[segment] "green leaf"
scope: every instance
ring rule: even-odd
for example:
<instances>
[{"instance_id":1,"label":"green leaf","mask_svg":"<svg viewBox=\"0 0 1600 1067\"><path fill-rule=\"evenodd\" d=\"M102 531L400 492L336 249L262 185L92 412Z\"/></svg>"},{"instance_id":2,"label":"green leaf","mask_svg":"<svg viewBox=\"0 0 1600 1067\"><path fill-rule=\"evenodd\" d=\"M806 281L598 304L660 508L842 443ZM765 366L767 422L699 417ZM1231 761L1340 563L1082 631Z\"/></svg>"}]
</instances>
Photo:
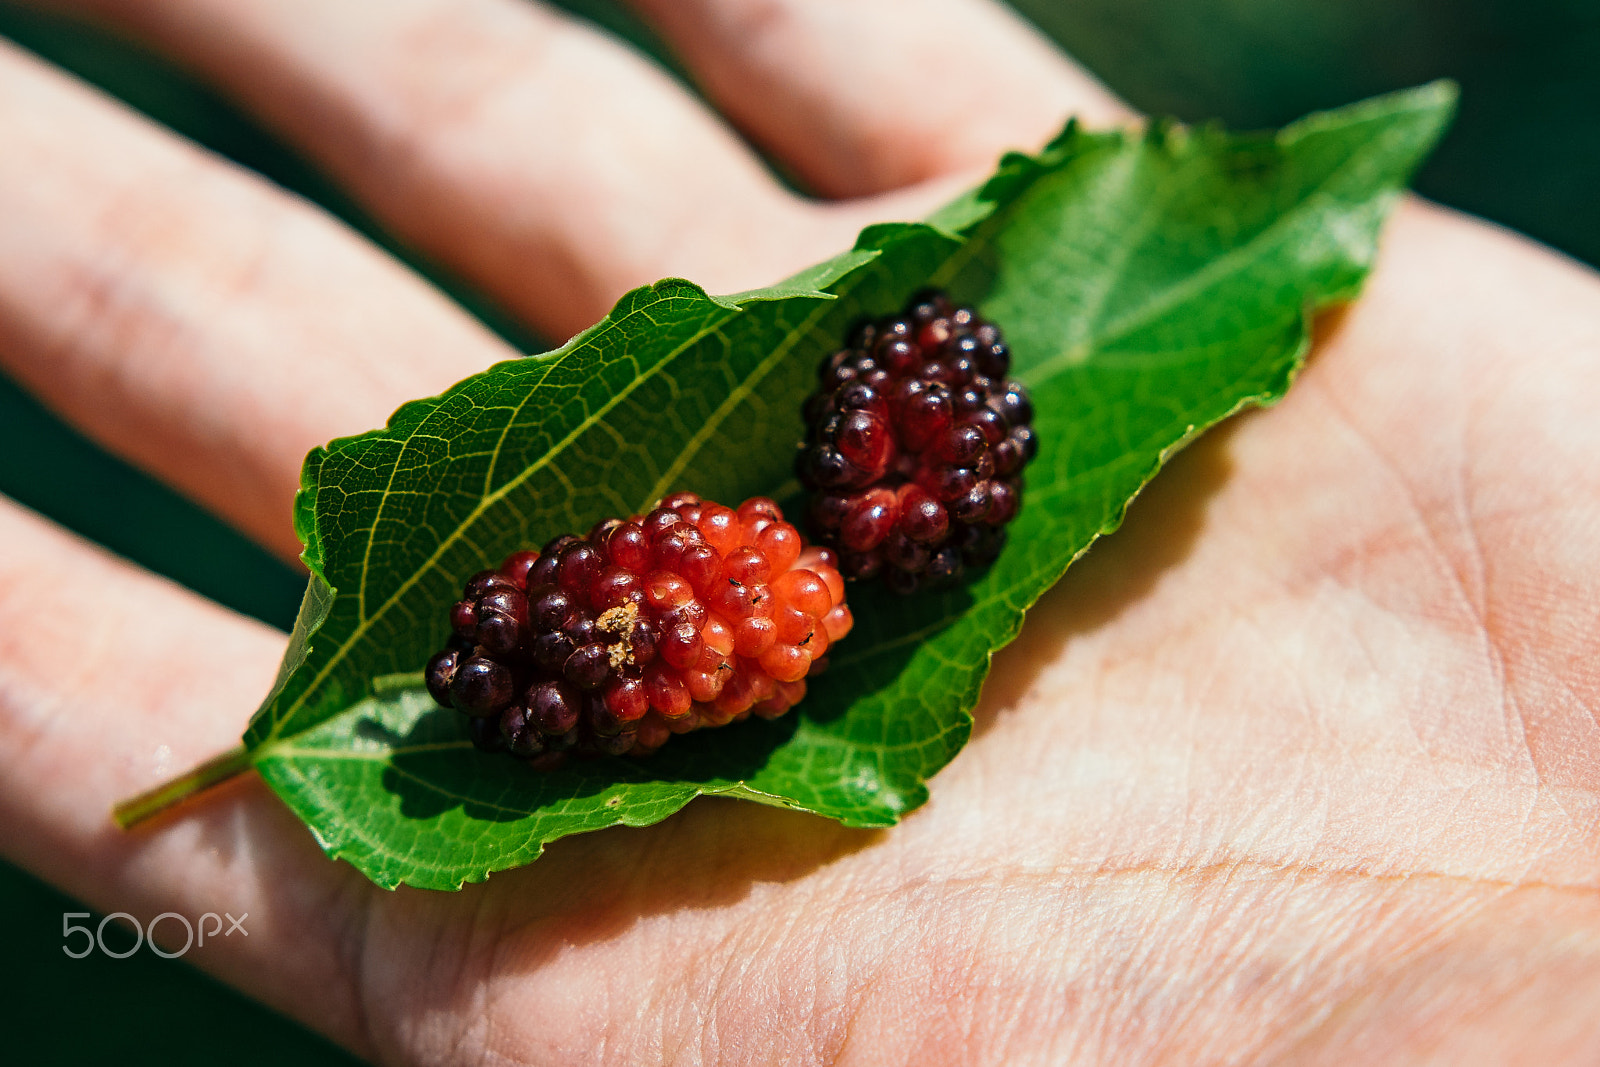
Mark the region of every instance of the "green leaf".
<instances>
[{"instance_id":1,"label":"green leaf","mask_svg":"<svg viewBox=\"0 0 1600 1067\"><path fill-rule=\"evenodd\" d=\"M307 457L295 516L313 578L282 677L243 739L260 773L334 854L379 882L447 889L535 859L550 839L607 826L656 823L699 794L726 794L811 811L857 826L888 826L927 797L925 782L962 748L991 654L1016 634L1026 609L1098 535L1116 528L1129 501L1175 450L1231 412L1281 397L1301 364L1313 309L1354 295L1371 264L1382 219L1449 118L1455 91L1442 83L1308 118L1274 135L1237 136L1157 122L1143 132L1086 132L1073 125L1037 157L1007 156L989 182L924 223L869 227L852 250L775 288L719 298L676 278L628 293L605 319L553 353L495 366L437 397L405 404L384 429L335 441ZM455 714L435 708L413 676L448 633L446 610L467 576L515 550L634 511L677 488L733 503L755 493L793 497L790 467L816 365L861 316L886 314L927 283L943 285L1004 327L1021 377L1033 390L1041 448L1008 550L981 579L957 591L897 600L870 586L850 593L858 626L790 716L678 737L649 761L600 760L545 774L471 749Z\"/></svg>"}]
</instances>

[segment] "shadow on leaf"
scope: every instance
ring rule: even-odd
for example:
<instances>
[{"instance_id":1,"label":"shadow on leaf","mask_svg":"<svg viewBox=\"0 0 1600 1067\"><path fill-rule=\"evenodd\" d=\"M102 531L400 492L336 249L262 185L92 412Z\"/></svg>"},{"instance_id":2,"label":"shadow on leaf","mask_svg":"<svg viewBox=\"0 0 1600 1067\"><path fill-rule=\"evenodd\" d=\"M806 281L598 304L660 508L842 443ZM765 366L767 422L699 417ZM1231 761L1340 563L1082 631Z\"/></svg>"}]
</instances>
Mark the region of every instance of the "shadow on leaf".
<instances>
[{"instance_id":1,"label":"shadow on leaf","mask_svg":"<svg viewBox=\"0 0 1600 1067\"><path fill-rule=\"evenodd\" d=\"M848 596L858 625L842 643L829 670L811 681L807 699L799 708L806 719L823 727L838 721L854 704L898 687L920 651L967 615L975 600L969 587L962 586L936 594L922 594L909 597L894 595L877 582L854 584Z\"/></svg>"},{"instance_id":2,"label":"shadow on leaf","mask_svg":"<svg viewBox=\"0 0 1600 1067\"><path fill-rule=\"evenodd\" d=\"M381 778L384 789L399 799L401 814L407 819L434 820L457 808L470 819L505 823L593 805L606 822L639 823L619 787L657 783L678 784L709 791L723 791L757 774L778 748L792 738L796 727L793 716L773 722L754 720L717 731L699 731L673 739L663 751L644 760L619 757L576 759L558 771L537 771L506 755L481 753L470 745L464 720L457 712L435 707L419 715L403 733L371 717L354 725L355 736L391 750Z\"/></svg>"}]
</instances>

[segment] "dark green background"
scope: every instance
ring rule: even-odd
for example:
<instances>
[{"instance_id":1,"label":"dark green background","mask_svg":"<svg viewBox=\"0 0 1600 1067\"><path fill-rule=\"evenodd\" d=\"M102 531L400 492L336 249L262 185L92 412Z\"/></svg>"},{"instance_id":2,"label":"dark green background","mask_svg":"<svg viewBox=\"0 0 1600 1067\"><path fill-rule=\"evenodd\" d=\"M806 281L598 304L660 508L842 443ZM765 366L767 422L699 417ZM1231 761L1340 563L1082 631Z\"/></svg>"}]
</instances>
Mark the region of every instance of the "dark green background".
<instances>
[{"instance_id":1,"label":"dark green background","mask_svg":"<svg viewBox=\"0 0 1600 1067\"><path fill-rule=\"evenodd\" d=\"M1273 126L1309 111L1447 75L1462 83L1460 120L1416 183L1424 194L1523 231L1594 265L1600 256L1600 0L1073 0L1017 0L1018 7L1136 107L1193 121L1217 117L1235 127ZM69 959L61 953L61 913L81 906L15 868L0 865L0 913L6 917L9 956L0 967L0 1017L7 1021L5 1043L19 1062L80 1062L112 1058L186 1063L350 1062L340 1051L181 964L141 951L127 959ZM229 605L287 629L303 585L295 574L169 491L90 445L0 377L0 491L122 554ZM201 87L134 48L0 1L0 33L104 87L185 134L334 209L381 242L382 236L305 165ZM610 4L599 0L566 4L648 48L645 36ZM524 349L538 343L443 277L434 277Z\"/></svg>"}]
</instances>

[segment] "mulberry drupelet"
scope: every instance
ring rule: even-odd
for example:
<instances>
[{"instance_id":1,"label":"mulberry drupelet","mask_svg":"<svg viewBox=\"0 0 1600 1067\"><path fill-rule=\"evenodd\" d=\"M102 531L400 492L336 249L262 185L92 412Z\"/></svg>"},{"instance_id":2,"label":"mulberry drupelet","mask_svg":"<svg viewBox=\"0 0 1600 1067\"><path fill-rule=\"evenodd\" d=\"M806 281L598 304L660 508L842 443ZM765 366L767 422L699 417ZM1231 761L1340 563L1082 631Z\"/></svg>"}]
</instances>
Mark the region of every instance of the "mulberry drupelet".
<instances>
[{"instance_id":1,"label":"mulberry drupelet","mask_svg":"<svg viewBox=\"0 0 1600 1067\"><path fill-rule=\"evenodd\" d=\"M870 579L881 574L891 589L902 593L959 579L966 568L986 566L996 558L1005 541L1004 527L1016 517L1021 503L1021 471L1037 452L1030 399L1021 384L1009 379L1010 353L999 329L966 307L955 307L942 292L925 292L914 298L902 314L863 325L846 348L831 355L819 368L820 391L807 400L805 415L810 433L797 458L797 476L813 494L809 520L816 539L839 550L841 572L849 578Z\"/></svg>"},{"instance_id":2,"label":"mulberry drupelet","mask_svg":"<svg viewBox=\"0 0 1600 1067\"><path fill-rule=\"evenodd\" d=\"M745 500L738 511L679 492L642 517L605 520L584 537L562 536L536 552L515 552L497 569L472 576L450 614L453 636L427 664L426 683L435 700L468 716L471 738L480 749L509 751L547 769L561 764L568 753L647 755L676 734L756 716L779 717L804 696L807 676L824 668L826 651L853 626L835 553L824 547L807 545L771 499Z\"/></svg>"}]
</instances>

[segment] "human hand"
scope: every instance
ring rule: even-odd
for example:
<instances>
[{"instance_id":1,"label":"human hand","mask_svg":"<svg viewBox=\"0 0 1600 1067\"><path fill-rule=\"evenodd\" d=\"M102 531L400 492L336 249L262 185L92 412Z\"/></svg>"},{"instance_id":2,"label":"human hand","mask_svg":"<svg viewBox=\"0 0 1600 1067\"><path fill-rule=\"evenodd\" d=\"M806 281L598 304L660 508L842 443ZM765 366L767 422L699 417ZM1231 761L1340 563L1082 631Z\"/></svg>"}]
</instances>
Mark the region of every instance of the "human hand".
<instances>
[{"instance_id":1,"label":"human hand","mask_svg":"<svg viewBox=\"0 0 1600 1067\"><path fill-rule=\"evenodd\" d=\"M1366 297L1324 324L1322 343L1288 400L1205 438L1147 491L1127 521L1040 604L986 687L976 738L902 827L877 834L737 802L701 800L660 826L562 840L539 863L453 894L379 890L321 854L292 815L251 778L149 832L122 836L108 821L110 803L233 743L276 668L284 637L111 560L12 507L1 513L0 848L105 910L249 910L252 935L197 958L224 978L374 1059L441 1060L1159 1062L1586 1062L1594 1057L1600 944L1596 642L1600 435L1584 408L1600 380L1600 289L1592 275L1526 243L1429 207L1397 217ZM733 120L837 203L794 199L691 100L609 43L520 3L129 0L77 6L120 21L219 82L323 163L394 230L553 336L587 325L626 287L678 273L725 292L762 284L847 245L863 222L917 216L987 169L1000 148L1040 143L1070 110L1100 123L1122 117L1116 104L994 9L974 3L639 1ZM428 288L314 211L160 134L10 51L0 52L0 205L0 356L11 373L92 435L182 488L287 557L297 550L287 518L300 458L311 445L379 423L394 406L513 354Z\"/></svg>"}]
</instances>

